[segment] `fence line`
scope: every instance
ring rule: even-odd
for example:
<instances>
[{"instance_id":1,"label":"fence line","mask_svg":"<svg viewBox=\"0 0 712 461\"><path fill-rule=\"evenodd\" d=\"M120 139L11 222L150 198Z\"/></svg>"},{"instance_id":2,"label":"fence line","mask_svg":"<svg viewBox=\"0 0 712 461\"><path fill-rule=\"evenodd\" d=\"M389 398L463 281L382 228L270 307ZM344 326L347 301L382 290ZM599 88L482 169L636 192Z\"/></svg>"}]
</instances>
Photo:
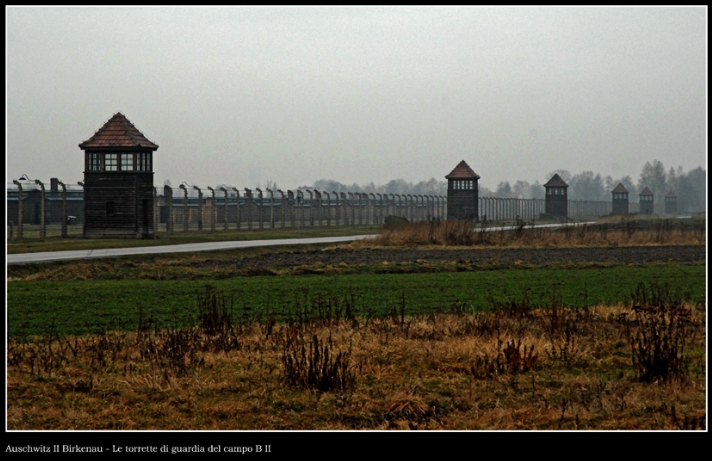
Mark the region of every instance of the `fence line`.
<instances>
[{"instance_id":1,"label":"fence line","mask_svg":"<svg viewBox=\"0 0 712 461\"><path fill-rule=\"evenodd\" d=\"M294 229L339 226L382 225L388 216L398 216L413 221L436 219L446 219L447 197L439 195L347 192L330 192L314 189L280 190L239 188L223 186L216 189L207 186L208 194L203 194L203 189L183 183L177 189L165 185L161 194L154 186L154 211L151 215L151 231L165 233L201 231L234 230ZM42 198L40 202L46 206L35 203L36 210L32 210L29 203L23 207L22 202L27 200L29 192L22 190L22 184L17 183L15 220L8 213L7 234L9 240L55 236L79 236L83 234L83 191L72 189L73 210L68 209L67 187L60 181L62 187L60 212L58 189L48 193L40 183ZM478 219L490 221L537 220L545 213L546 199L530 199L478 197ZM612 202L568 200L568 219L593 219L611 214ZM629 212L638 213L640 208L638 203L629 203ZM8 205L12 199L8 192Z\"/></svg>"}]
</instances>

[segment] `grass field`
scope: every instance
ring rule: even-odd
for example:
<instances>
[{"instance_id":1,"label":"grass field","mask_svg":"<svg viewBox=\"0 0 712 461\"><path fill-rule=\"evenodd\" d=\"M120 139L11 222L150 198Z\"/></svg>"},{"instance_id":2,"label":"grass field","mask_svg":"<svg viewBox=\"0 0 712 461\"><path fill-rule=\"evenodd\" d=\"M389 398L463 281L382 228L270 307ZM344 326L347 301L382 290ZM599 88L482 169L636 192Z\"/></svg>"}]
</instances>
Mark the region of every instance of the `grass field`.
<instances>
[{"instance_id":1,"label":"grass field","mask_svg":"<svg viewBox=\"0 0 712 461\"><path fill-rule=\"evenodd\" d=\"M405 302L408 315L457 310L481 310L514 300L529 299L533 305L543 307L549 304L553 297L558 297L566 306L577 307L598 304L614 305L629 302L630 293L640 281L667 283L674 289L689 292L693 302L705 301L705 265L662 264L648 267L590 267L573 270L560 268L483 270L432 273L275 276L262 276L204 280L89 280L54 282L13 282L8 284L8 333L10 337L42 334L49 327L56 327L61 334L83 334L115 329L133 330L137 327L140 314L151 317L162 326L179 326L194 325L197 317L196 296L208 285L214 286L234 301L235 316L275 314L280 320L299 307L310 306L315 302L353 303L352 308L361 315L384 315Z\"/></svg>"},{"instance_id":2,"label":"grass field","mask_svg":"<svg viewBox=\"0 0 712 461\"><path fill-rule=\"evenodd\" d=\"M512 263L455 261L435 263L341 264L259 268L231 267L231 261L286 250L275 248L219 252L208 255L158 255L7 267L7 428L29 430L64 429L164 430L415 429L598 429L697 430L706 428L706 261L638 263ZM695 223L686 230L655 223L635 228L496 233L478 243L498 247L531 245L532 239L544 237L546 246L703 244L706 230ZM381 245L405 245L415 254L420 240L432 244L428 223L407 235L396 229ZM443 240L470 238L468 233L444 227ZM351 248L367 248L375 243L360 242Z\"/></svg>"}]
</instances>

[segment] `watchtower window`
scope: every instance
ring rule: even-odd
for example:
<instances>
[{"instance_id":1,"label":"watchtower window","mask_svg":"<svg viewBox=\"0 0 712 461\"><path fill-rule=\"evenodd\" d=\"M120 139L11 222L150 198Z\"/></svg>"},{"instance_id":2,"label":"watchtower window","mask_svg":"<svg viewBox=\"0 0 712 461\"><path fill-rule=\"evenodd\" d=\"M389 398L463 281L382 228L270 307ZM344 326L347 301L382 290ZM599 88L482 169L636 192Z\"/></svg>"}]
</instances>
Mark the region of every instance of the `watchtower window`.
<instances>
[{"instance_id":1,"label":"watchtower window","mask_svg":"<svg viewBox=\"0 0 712 461\"><path fill-rule=\"evenodd\" d=\"M118 166L117 161L117 154L105 154L105 159L104 157L105 165L105 170L108 171L117 171Z\"/></svg>"},{"instance_id":2,"label":"watchtower window","mask_svg":"<svg viewBox=\"0 0 712 461\"><path fill-rule=\"evenodd\" d=\"M132 154L125 152L121 154L121 171L133 171L134 167L133 162L133 154Z\"/></svg>"},{"instance_id":3,"label":"watchtower window","mask_svg":"<svg viewBox=\"0 0 712 461\"><path fill-rule=\"evenodd\" d=\"M134 157L133 153L121 153L121 170L124 171L133 171L134 169Z\"/></svg>"},{"instance_id":4,"label":"watchtower window","mask_svg":"<svg viewBox=\"0 0 712 461\"><path fill-rule=\"evenodd\" d=\"M145 152L141 152L137 154L138 156L138 170L143 171L151 171L151 167L150 163L151 157L151 153Z\"/></svg>"},{"instance_id":5,"label":"watchtower window","mask_svg":"<svg viewBox=\"0 0 712 461\"><path fill-rule=\"evenodd\" d=\"M89 153L88 156L88 169L91 171L97 171L101 169L101 154L99 153Z\"/></svg>"}]
</instances>

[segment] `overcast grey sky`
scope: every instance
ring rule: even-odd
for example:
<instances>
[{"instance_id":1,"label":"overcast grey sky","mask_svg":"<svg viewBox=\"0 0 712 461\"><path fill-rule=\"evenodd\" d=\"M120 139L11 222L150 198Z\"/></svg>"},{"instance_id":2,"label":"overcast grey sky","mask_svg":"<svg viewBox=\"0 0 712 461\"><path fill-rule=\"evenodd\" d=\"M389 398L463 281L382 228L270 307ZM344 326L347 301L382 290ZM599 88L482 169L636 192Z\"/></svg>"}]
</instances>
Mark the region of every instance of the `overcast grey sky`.
<instances>
[{"instance_id":1,"label":"overcast grey sky","mask_svg":"<svg viewBox=\"0 0 712 461\"><path fill-rule=\"evenodd\" d=\"M493 189L501 181L545 181L555 168L637 178L646 161L661 160L667 169L681 165L685 171L707 163L707 8L477 8L80 8L6 7L6 45L7 181L24 174L47 181L53 176L70 183L83 179L83 152L77 147L119 110L159 147L154 157L154 184L189 182L203 187L220 183L247 188L271 179L285 189L327 178L346 183L383 183L399 177L412 182L445 177L463 158L482 178L479 183Z\"/></svg>"}]
</instances>

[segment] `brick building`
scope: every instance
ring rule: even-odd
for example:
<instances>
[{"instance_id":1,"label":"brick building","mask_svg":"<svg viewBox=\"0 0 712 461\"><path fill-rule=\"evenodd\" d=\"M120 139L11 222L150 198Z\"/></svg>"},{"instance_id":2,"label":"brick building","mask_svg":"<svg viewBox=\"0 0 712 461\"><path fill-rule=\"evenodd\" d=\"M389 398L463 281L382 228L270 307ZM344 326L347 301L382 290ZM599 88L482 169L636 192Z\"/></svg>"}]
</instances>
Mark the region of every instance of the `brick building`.
<instances>
[{"instance_id":1,"label":"brick building","mask_svg":"<svg viewBox=\"0 0 712 461\"><path fill-rule=\"evenodd\" d=\"M41 224L41 188L33 181L20 179L20 183L22 187L22 223L27 224ZM62 191L57 178L50 178L50 186L45 192L45 223L50 224L57 224L62 222ZM83 222L84 214L83 189L79 185L66 184L66 213L70 223L77 224ZM19 189L15 184L6 186L7 206L6 211L7 223L12 222L14 226L20 222L19 211Z\"/></svg>"}]
</instances>

